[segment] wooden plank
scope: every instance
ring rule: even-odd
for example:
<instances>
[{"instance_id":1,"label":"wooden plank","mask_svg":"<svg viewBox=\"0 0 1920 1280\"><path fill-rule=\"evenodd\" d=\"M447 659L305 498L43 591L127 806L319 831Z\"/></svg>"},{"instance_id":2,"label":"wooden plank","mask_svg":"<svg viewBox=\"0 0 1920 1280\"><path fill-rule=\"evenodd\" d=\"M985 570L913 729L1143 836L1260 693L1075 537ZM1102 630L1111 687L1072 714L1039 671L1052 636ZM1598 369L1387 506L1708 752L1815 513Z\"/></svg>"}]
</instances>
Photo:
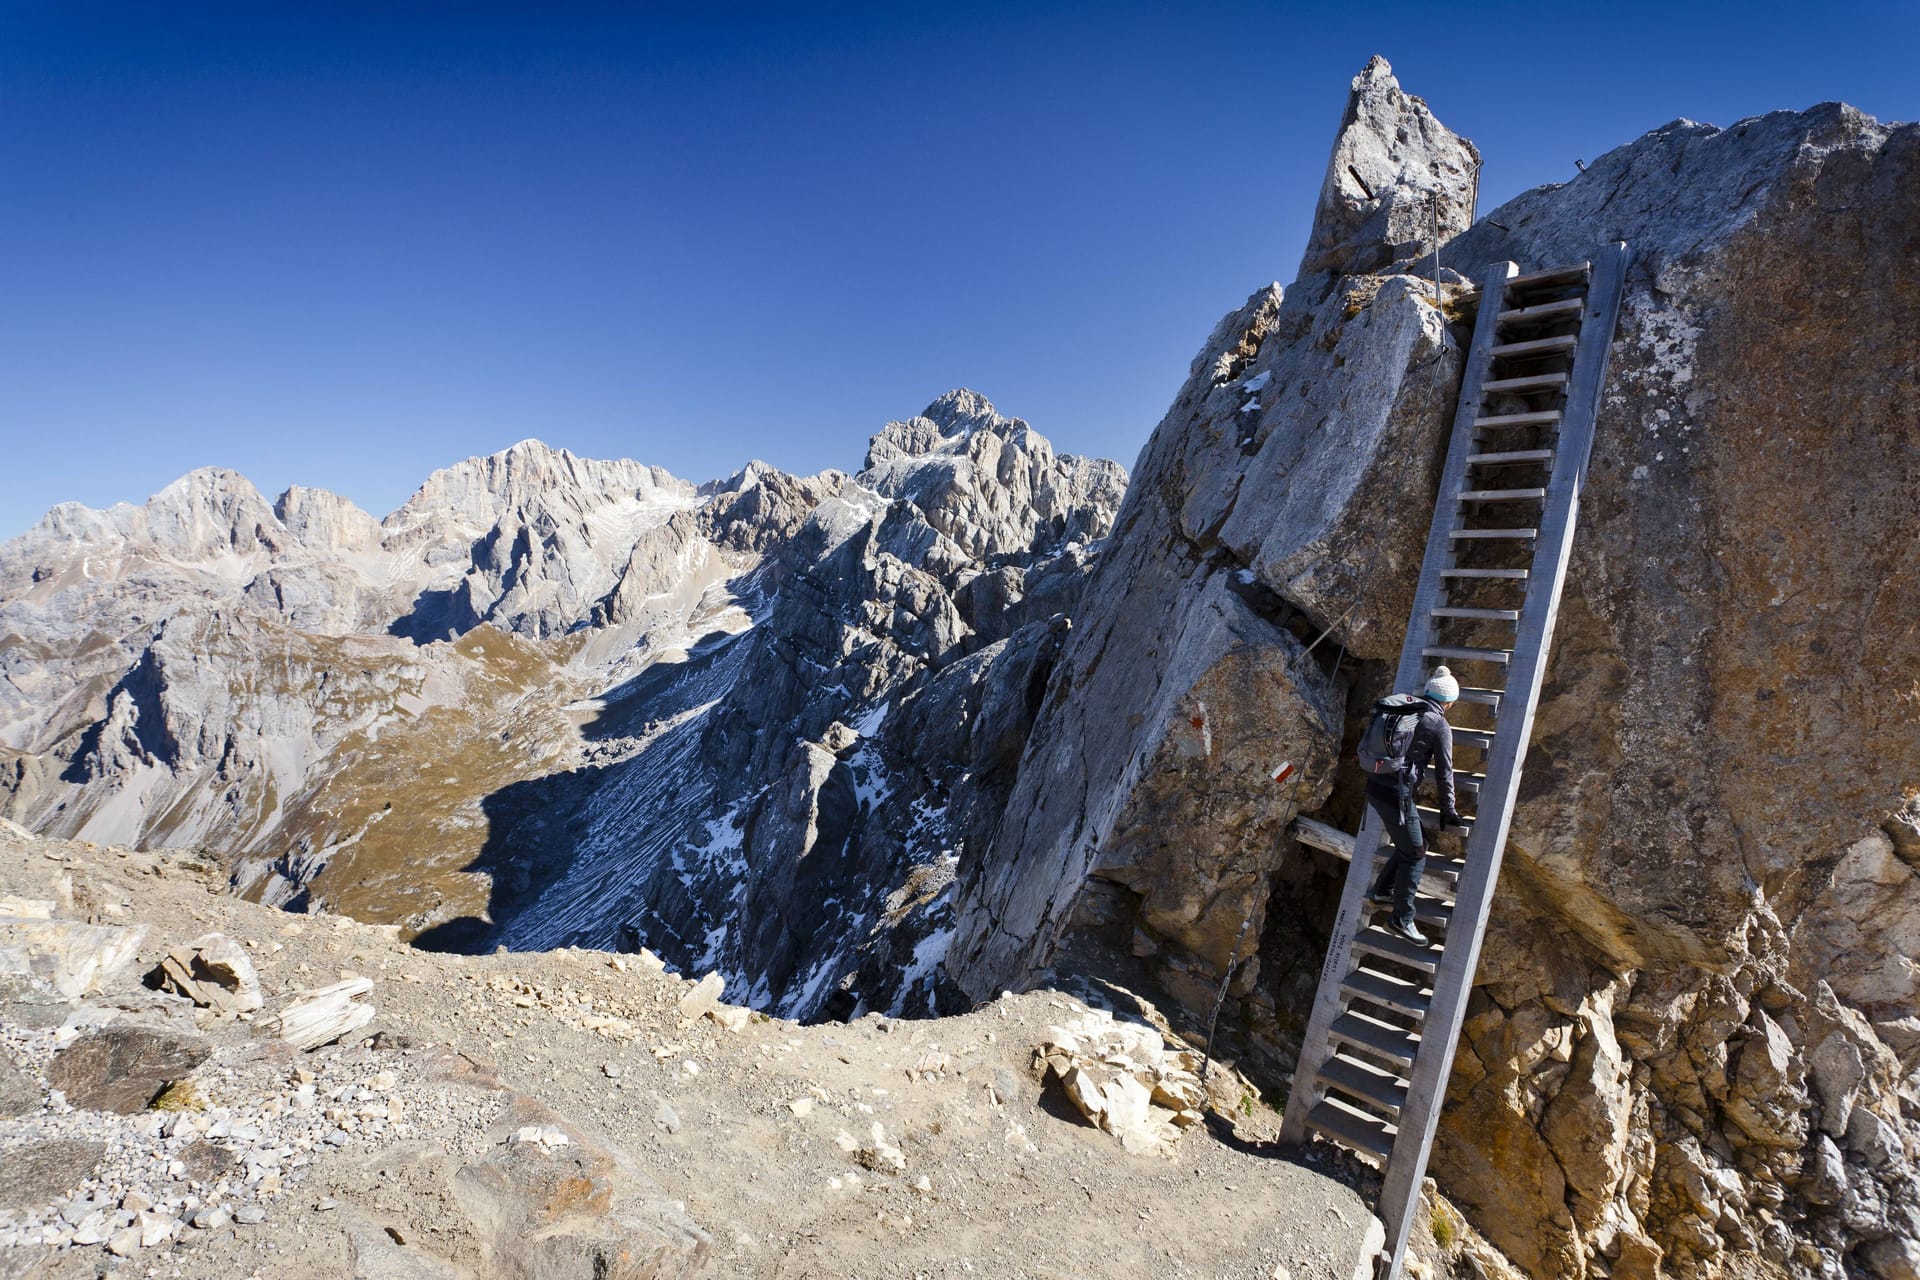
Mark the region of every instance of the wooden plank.
<instances>
[{"instance_id":1,"label":"wooden plank","mask_svg":"<svg viewBox=\"0 0 1920 1280\"><path fill-rule=\"evenodd\" d=\"M1513 655L1512 650L1455 646L1429 645L1422 648L1422 656L1427 657L1449 658L1464 661L1474 661L1505 665L1510 662Z\"/></svg>"},{"instance_id":2,"label":"wooden plank","mask_svg":"<svg viewBox=\"0 0 1920 1280\"><path fill-rule=\"evenodd\" d=\"M1301 817L1295 819L1290 830L1299 842L1349 861L1353 859L1354 837L1338 829L1312 819ZM1463 863L1430 853L1418 892L1441 901L1450 901ZM1379 859L1375 858L1376 865L1366 878L1369 884L1376 873Z\"/></svg>"},{"instance_id":3,"label":"wooden plank","mask_svg":"<svg viewBox=\"0 0 1920 1280\"><path fill-rule=\"evenodd\" d=\"M1410 1064L1417 1055L1421 1039L1417 1032L1408 1031L1350 1009L1334 1020L1329 1035L1335 1040L1383 1057Z\"/></svg>"},{"instance_id":4,"label":"wooden plank","mask_svg":"<svg viewBox=\"0 0 1920 1280\"><path fill-rule=\"evenodd\" d=\"M1373 858L1383 835L1377 819L1368 809L1342 891L1315 1000L1302 1040L1302 1047L1280 1135L1283 1145L1296 1146L1307 1139L1308 1118L1322 1102L1317 1070L1331 1052L1328 1030L1345 1005L1338 982L1352 968L1351 955L1361 933L1365 897L1373 872ZM1437 493L1454 493L1465 487L1468 455L1474 451L1472 422L1482 414L1491 362L1489 353L1497 338L1498 305L1480 306L1463 367L1463 377ZM1435 624L1427 611L1444 603L1442 572L1455 566L1450 509L1437 503L1411 608L1394 688L1411 690L1425 673L1419 647L1431 641ZM1497 298L1518 269L1512 262L1493 265L1481 283L1488 295Z\"/></svg>"},{"instance_id":5,"label":"wooden plank","mask_svg":"<svg viewBox=\"0 0 1920 1280\"><path fill-rule=\"evenodd\" d=\"M1587 280L1592 270L1592 263L1583 261L1579 263L1544 269L1515 276L1507 281L1506 289L1510 291L1550 285L1569 284Z\"/></svg>"},{"instance_id":6,"label":"wooden plank","mask_svg":"<svg viewBox=\"0 0 1920 1280\"><path fill-rule=\"evenodd\" d=\"M1441 814L1437 808L1416 804L1415 809L1422 822L1423 830L1439 830ZM1476 815L1457 815L1461 820L1461 825L1453 829L1461 831L1463 835L1470 835L1476 822Z\"/></svg>"},{"instance_id":7,"label":"wooden plank","mask_svg":"<svg viewBox=\"0 0 1920 1280\"><path fill-rule=\"evenodd\" d=\"M1560 335L1551 337L1500 344L1493 347L1490 353L1496 358L1509 358L1544 355L1574 351L1578 344L1578 335Z\"/></svg>"},{"instance_id":8,"label":"wooden plank","mask_svg":"<svg viewBox=\"0 0 1920 1280\"><path fill-rule=\"evenodd\" d=\"M1551 449L1530 449L1482 453L1470 455L1468 464L1489 466L1521 463L1551 463L1555 452Z\"/></svg>"},{"instance_id":9,"label":"wooden plank","mask_svg":"<svg viewBox=\"0 0 1920 1280\"><path fill-rule=\"evenodd\" d=\"M1476 607L1445 606L1432 609L1431 615L1436 617L1451 618L1500 620L1505 621L1517 621L1520 616L1519 610Z\"/></svg>"},{"instance_id":10,"label":"wooden plank","mask_svg":"<svg viewBox=\"0 0 1920 1280\"><path fill-rule=\"evenodd\" d=\"M1386 1229L1387 1276L1396 1277L1402 1264L1482 940L1484 922L1496 884L1570 557L1582 485L1591 452L1627 264L1627 246L1618 243L1595 259L1551 485L1508 685L1480 799L1481 821L1473 828L1455 905L1463 926L1455 931L1436 971L1424 1049L1415 1059L1401 1133L1388 1159L1377 1208Z\"/></svg>"},{"instance_id":11,"label":"wooden plank","mask_svg":"<svg viewBox=\"0 0 1920 1280\"><path fill-rule=\"evenodd\" d=\"M1547 491L1543 488L1519 488L1496 490L1467 490L1456 495L1459 502L1536 501L1544 499Z\"/></svg>"},{"instance_id":12,"label":"wooden plank","mask_svg":"<svg viewBox=\"0 0 1920 1280\"><path fill-rule=\"evenodd\" d=\"M1353 971L1342 982L1343 988L1349 993L1401 1012L1423 1017L1430 1003L1430 988L1387 974L1361 968Z\"/></svg>"},{"instance_id":13,"label":"wooden plank","mask_svg":"<svg viewBox=\"0 0 1920 1280\"><path fill-rule=\"evenodd\" d=\"M1430 946L1420 946L1374 926L1356 934L1353 946L1357 952L1375 955L1401 963L1431 971L1437 969L1441 958L1441 951Z\"/></svg>"},{"instance_id":14,"label":"wooden plank","mask_svg":"<svg viewBox=\"0 0 1920 1280\"><path fill-rule=\"evenodd\" d=\"M1391 1124L1332 1099L1318 1102L1302 1114L1302 1129L1308 1126L1354 1151L1383 1160L1392 1149L1396 1130Z\"/></svg>"},{"instance_id":15,"label":"wooden plank","mask_svg":"<svg viewBox=\"0 0 1920 1280\"><path fill-rule=\"evenodd\" d=\"M1527 375L1487 381L1483 388L1486 393L1524 394L1543 391L1553 391L1565 387L1569 381L1569 375L1563 371L1553 373Z\"/></svg>"},{"instance_id":16,"label":"wooden plank","mask_svg":"<svg viewBox=\"0 0 1920 1280\"><path fill-rule=\"evenodd\" d=\"M1550 320L1580 314L1585 308L1585 298L1574 297L1550 302L1521 307L1502 311L1499 317L1501 323L1524 323Z\"/></svg>"},{"instance_id":17,"label":"wooden plank","mask_svg":"<svg viewBox=\"0 0 1920 1280\"><path fill-rule=\"evenodd\" d=\"M1424 895L1416 889L1415 908L1416 923L1430 924L1443 930L1451 924L1453 909L1451 901L1443 895ZM1375 906L1373 910L1377 917L1384 908Z\"/></svg>"},{"instance_id":18,"label":"wooden plank","mask_svg":"<svg viewBox=\"0 0 1920 1280\"><path fill-rule=\"evenodd\" d=\"M1349 861L1353 858L1354 837L1327 824L1305 817L1295 817L1290 829L1296 840L1303 844L1331 853Z\"/></svg>"},{"instance_id":19,"label":"wooden plank","mask_svg":"<svg viewBox=\"0 0 1920 1280\"><path fill-rule=\"evenodd\" d=\"M1531 540L1537 536L1537 528L1502 528L1498 529L1452 529L1449 534L1452 539L1461 540Z\"/></svg>"},{"instance_id":20,"label":"wooden plank","mask_svg":"<svg viewBox=\"0 0 1920 1280\"><path fill-rule=\"evenodd\" d=\"M1439 902L1452 903L1459 875L1465 863L1446 855L1430 851L1417 892L1421 896L1430 897ZM1380 868L1384 863L1384 857L1376 857L1372 877L1377 877ZM1416 907L1420 904L1417 896Z\"/></svg>"},{"instance_id":21,"label":"wooden plank","mask_svg":"<svg viewBox=\"0 0 1920 1280\"><path fill-rule=\"evenodd\" d=\"M1476 419L1473 425L1477 429L1497 427L1513 427L1535 425L1545 425L1560 422L1563 412L1559 410L1521 412L1493 415Z\"/></svg>"},{"instance_id":22,"label":"wooden plank","mask_svg":"<svg viewBox=\"0 0 1920 1280\"><path fill-rule=\"evenodd\" d=\"M1407 1084L1400 1076L1355 1058L1336 1053L1323 1064L1320 1074L1321 1080L1359 1101L1378 1109L1390 1120L1396 1117L1405 1100Z\"/></svg>"}]
</instances>

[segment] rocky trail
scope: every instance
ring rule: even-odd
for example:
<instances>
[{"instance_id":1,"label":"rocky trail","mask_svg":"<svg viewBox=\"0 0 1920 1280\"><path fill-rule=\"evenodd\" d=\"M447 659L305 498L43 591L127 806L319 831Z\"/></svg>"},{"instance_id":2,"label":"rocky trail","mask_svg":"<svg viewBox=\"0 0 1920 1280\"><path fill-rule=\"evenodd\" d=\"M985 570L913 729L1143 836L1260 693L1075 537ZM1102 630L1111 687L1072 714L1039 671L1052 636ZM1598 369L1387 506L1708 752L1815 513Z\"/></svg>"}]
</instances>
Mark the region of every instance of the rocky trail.
<instances>
[{"instance_id":1,"label":"rocky trail","mask_svg":"<svg viewBox=\"0 0 1920 1280\"><path fill-rule=\"evenodd\" d=\"M58 953L53 936L138 937L137 954L66 999L26 975L4 979L5 1119L0 1135L0 1276L275 1277L657 1276L1349 1277L1372 1222L1358 1195L1337 1180L1275 1157L1264 1145L1277 1118L1228 1068L1212 1073L1207 1122L1124 1143L1092 1126L1035 1064L1037 1046L1096 1048L1115 1027L1143 1059L1163 1043L1156 1010L1113 985L1076 981L995 1000L963 1016L912 1022L876 1016L806 1027L717 1002L714 986L674 976L649 957L574 949L471 957L415 951L391 927L289 914L232 898L212 864L193 856L31 838L0 831L0 887L16 914L51 901L51 921L0 925L10 968ZM263 1008L218 1010L142 984L171 949L215 931L239 944L257 974ZM353 978L370 978L372 1018L339 1041L304 1053L272 1035L274 1016L302 993ZM1190 1079L1181 1045L1166 1044L1166 1079ZM102 1037L116 1037L113 1053L86 1053Z\"/></svg>"}]
</instances>

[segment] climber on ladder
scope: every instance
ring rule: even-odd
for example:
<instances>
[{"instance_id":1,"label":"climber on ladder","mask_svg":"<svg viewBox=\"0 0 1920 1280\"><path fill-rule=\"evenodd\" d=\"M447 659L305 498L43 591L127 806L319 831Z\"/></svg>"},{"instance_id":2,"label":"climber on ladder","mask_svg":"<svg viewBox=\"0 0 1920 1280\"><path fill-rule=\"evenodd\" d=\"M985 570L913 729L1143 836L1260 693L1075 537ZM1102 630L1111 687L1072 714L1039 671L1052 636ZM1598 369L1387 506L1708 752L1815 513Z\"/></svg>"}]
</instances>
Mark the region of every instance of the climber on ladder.
<instances>
[{"instance_id":1,"label":"climber on ladder","mask_svg":"<svg viewBox=\"0 0 1920 1280\"><path fill-rule=\"evenodd\" d=\"M1424 946L1428 941L1415 921L1415 895L1423 873L1426 850L1414 795L1430 763L1440 802L1440 828L1466 825L1457 811L1452 763L1452 732L1445 713L1459 696L1459 685L1446 666L1438 666L1418 696L1394 694L1375 705L1357 754L1367 774L1366 798L1393 844L1393 853L1383 865L1369 893L1368 903L1391 911L1385 928L1405 939Z\"/></svg>"}]
</instances>

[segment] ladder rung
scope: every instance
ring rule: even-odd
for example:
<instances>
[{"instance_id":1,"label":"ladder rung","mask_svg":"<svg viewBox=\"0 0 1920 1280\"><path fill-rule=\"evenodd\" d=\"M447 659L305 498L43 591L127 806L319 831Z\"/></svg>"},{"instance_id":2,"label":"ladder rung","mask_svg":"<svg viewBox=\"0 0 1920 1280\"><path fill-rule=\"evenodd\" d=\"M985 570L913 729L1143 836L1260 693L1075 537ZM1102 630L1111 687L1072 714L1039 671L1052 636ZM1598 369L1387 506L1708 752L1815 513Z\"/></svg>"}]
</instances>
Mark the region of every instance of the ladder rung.
<instances>
[{"instance_id":1,"label":"ladder rung","mask_svg":"<svg viewBox=\"0 0 1920 1280\"><path fill-rule=\"evenodd\" d=\"M1421 818L1424 827L1438 829L1441 815L1438 809L1426 806L1416 805L1416 811ZM1473 815L1460 815L1463 826L1457 828L1463 836L1470 834L1476 821Z\"/></svg>"},{"instance_id":2,"label":"ladder rung","mask_svg":"<svg viewBox=\"0 0 1920 1280\"><path fill-rule=\"evenodd\" d=\"M1422 896L1416 891L1415 908L1416 923L1435 925L1444 928L1451 924L1452 904L1437 895ZM1384 908L1369 906L1372 911L1386 910Z\"/></svg>"},{"instance_id":3,"label":"ladder rung","mask_svg":"<svg viewBox=\"0 0 1920 1280\"><path fill-rule=\"evenodd\" d=\"M1459 693L1459 701L1479 705L1483 705L1498 709L1505 690L1478 687L1462 686Z\"/></svg>"},{"instance_id":4,"label":"ladder rung","mask_svg":"<svg viewBox=\"0 0 1920 1280\"><path fill-rule=\"evenodd\" d=\"M1530 571L1526 569L1449 568L1440 570L1440 577L1475 579L1501 579L1519 581L1525 581L1530 577Z\"/></svg>"},{"instance_id":5,"label":"ladder rung","mask_svg":"<svg viewBox=\"0 0 1920 1280\"><path fill-rule=\"evenodd\" d=\"M1483 540L1502 539L1530 540L1537 537L1537 529L1453 529L1449 536L1454 539L1479 539Z\"/></svg>"},{"instance_id":6,"label":"ladder rung","mask_svg":"<svg viewBox=\"0 0 1920 1280\"><path fill-rule=\"evenodd\" d=\"M1586 302L1585 298L1577 297L1501 311L1497 318L1500 323L1526 322L1551 319L1562 316L1578 314L1584 309Z\"/></svg>"},{"instance_id":7,"label":"ladder rung","mask_svg":"<svg viewBox=\"0 0 1920 1280\"><path fill-rule=\"evenodd\" d=\"M1486 381L1482 384L1483 392L1522 394L1563 389L1569 383L1569 375L1564 372L1529 375Z\"/></svg>"},{"instance_id":8,"label":"ladder rung","mask_svg":"<svg viewBox=\"0 0 1920 1280\"><path fill-rule=\"evenodd\" d=\"M1309 1126L1341 1145L1383 1161L1390 1156L1397 1130L1387 1122L1365 1114L1334 1099L1326 1099L1311 1109L1306 1118Z\"/></svg>"},{"instance_id":9,"label":"ladder rung","mask_svg":"<svg viewBox=\"0 0 1920 1280\"><path fill-rule=\"evenodd\" d=\"M1496 415L1487 417L1477 418L1474 422L1475 429L1491 427L1510 427L1532 425L1544 425L1560 421L1563 415L1560 410L1547 410Z\"/></svg>"},{"instance_id":10,"label":"ladder rung","mask_svg":"<svg viewBox=\"0 0 1920 1280\"><path fill-rule=\"evenodd\" d=\"M1450 859L1446 855L1430 852L1417 893L1441 901L1451 901L1454 895L1459 875L1463 873L1465 865L1464 860ZM1379 867L1384 863L1386 857L1380 857L1375 860L1374 874L1378 874Z\"/></svg>"},{"instance_id":11,"label":"ladder rung","mask_svg":"<svg viewBox=\"0 0 1920 1280\"><path fill-rule=\"evenodd\" d=\"M1576 264L1544 269L1515 276L1506 282L1506 288L1510 290L1586 281L1591 271L1591 262L1583 261Z\"/></svg>"},{"instance_id":12,"label":"ladder rung","mask_svg":"<svg viewBox=\"0 0 1920 1280\"><path fill-rule=\"evenodd\" d=\"M1527 500L1543 500L1547 494L1546 488L1520 488L1499 490L1468 490L1460 492L1457 496L1458 501L1465 502L1512 501Z\"/></svg>"},{"instance_id":13,"label":"ladder rung","mask_svg":"<svg viewBox=\"0 0 1920 1280\"><path fill-rule=\"evenodd\" d=\"M1498 465L1512 463L1525 463L1550 462L1554 456L1554 449L1534 449L1470 454L1467 459L1468 465Z\"/></svg>"},{"instance_id":14,"label":"ladder rung","mask_svg":"<svg viewBox=\"0 0 1920 1280\"><path fill-rule=\"evenodd\" d=\"M1395 1074L1345 1056L1335 1055L1328 1058L1320 1067L1319 1078L1323 1084L1334 1086L1393 1117L1404 1107L1409 1083Z\"/></svg>"},{"instance_id":15,"label":"ladder rung","mask_svg":"<svg viewBox=\"0 0 1920 1280\"><path fill-rule=\"evenodd\" d=\"M1329 1029L1329 1038L1351 1044L1360 1049L1410 1064L1417 1054L1420 1044L1420 1035L1350 1010L1336 1018Z\"/></svg>"},{"instance_id":16,"label":"ladder rung","mask_svg":"<svg viewBox=\"0 0 1920 1280\"><path fill-rule=\"evenodd\" d=\"M1494 736L1493 731L1454 727L1450 730L1457 743L1463 741L1470 745L1478 746L1484 749L1490 747Z\"/></svg>"},{"instance_id":17,"label":"ladder rung","mask_svg":"<svg viewBox=\"0 0 1920 1280\"><path fill-rule=\"evenodd\" d=\"M1509 621L1517 621L1520 616L1520 610L1490 608L1445 606L1432 608L1429 612L1433 617L1458 618L1476 618Z\"/></svg>"},{"instance_id":18,"label":"ladder rung","mask_svg":"<svg viewBox=\"0 0 1920 1280\"><path fill-rule=\"evenodd\" d=\"M1469 774L1456 772L1454 778L1456 789L1465 793L1478 795L1485 780L1485 774Z\"/></svg>"},{"instance_id":19,"label":"ladder rung","mask_svg":"<svg viewBox=\"0 0 1920 1280\"><path fill-rule=\"evenodd\" d=\"M1430 946L1419 946L1374 925L1356 934L1353 944L1355 951L1377 955L1400 963L1430 971L1437 969L1440 959L1440 952Z\"/></svg>"},{"instance_id":20,"label":"ladder rung","mask_svg":"<svg viewBox=\"0 0 1920 1280\"><path fill-rule=\"evenodd\" d=\"M1552 337L1493 345L1488 351L1493 358L1544 355L1573 351L1578 345L1578 335L1560 335Z\"/></svg>"},{"instance_id":21,"label":"ladder rung","mask_svg":"<svg viewBox=\"0 0 1920 1280\"><path fill-rule=\"evenodd\" d=\"M1364 969L1355 969L1342 980L1343 990L1386 1007L1411 1015L1424 1017L1430 1005L1431 990L1419 984L1386 974Z\"/></svg>"},{"instance_id":22,"label":"ladder rung","mask_svg":"<svg viewBox=\"0 0 1920 1280\"><path fill-rule=\"evenodd\" d=\"M1457 660L1478 661L1506 665L1511 661L1512 650L1458 646L1425 646L1422 650L1422 657L1452 658Z\"/></svg>"}]
</instances>

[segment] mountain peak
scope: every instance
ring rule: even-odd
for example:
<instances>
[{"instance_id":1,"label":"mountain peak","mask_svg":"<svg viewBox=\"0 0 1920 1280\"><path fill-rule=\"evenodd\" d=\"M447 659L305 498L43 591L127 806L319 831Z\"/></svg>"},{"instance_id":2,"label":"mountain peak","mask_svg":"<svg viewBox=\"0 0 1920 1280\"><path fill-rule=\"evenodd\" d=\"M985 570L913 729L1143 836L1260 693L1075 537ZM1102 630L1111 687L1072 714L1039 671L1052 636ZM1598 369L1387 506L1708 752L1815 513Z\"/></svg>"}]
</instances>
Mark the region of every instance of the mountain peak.
<instances>
[{"instance_id":1,"label":"mountain peak","mask_svg":"<svg viewBox=\"0 0 1920 1280\"><path fill-rule=\"evenodd\" d=\"M935 399L920 416L939 424L945 433L951 434L955 428L963 425L998 422L1000 418L992 403L983 395L970 389L960 388L948 392Z\"/></svg>"},{"instance_id":2,"label":"mountain peak","mask_svg":"<svg viewBox=\"0 0 1920 1280\"><path fill-rule=\"evenodd\" d=\"M989 400L978 392L963 388L950 391L935 399L919 416L903 421L890 422L871 438L863 470L869 471L901 458L918 457L936 452L958 439L964 440L982 427L1010 426L1019 421L1002 418Z\"/></svg>"}]
</instances>

